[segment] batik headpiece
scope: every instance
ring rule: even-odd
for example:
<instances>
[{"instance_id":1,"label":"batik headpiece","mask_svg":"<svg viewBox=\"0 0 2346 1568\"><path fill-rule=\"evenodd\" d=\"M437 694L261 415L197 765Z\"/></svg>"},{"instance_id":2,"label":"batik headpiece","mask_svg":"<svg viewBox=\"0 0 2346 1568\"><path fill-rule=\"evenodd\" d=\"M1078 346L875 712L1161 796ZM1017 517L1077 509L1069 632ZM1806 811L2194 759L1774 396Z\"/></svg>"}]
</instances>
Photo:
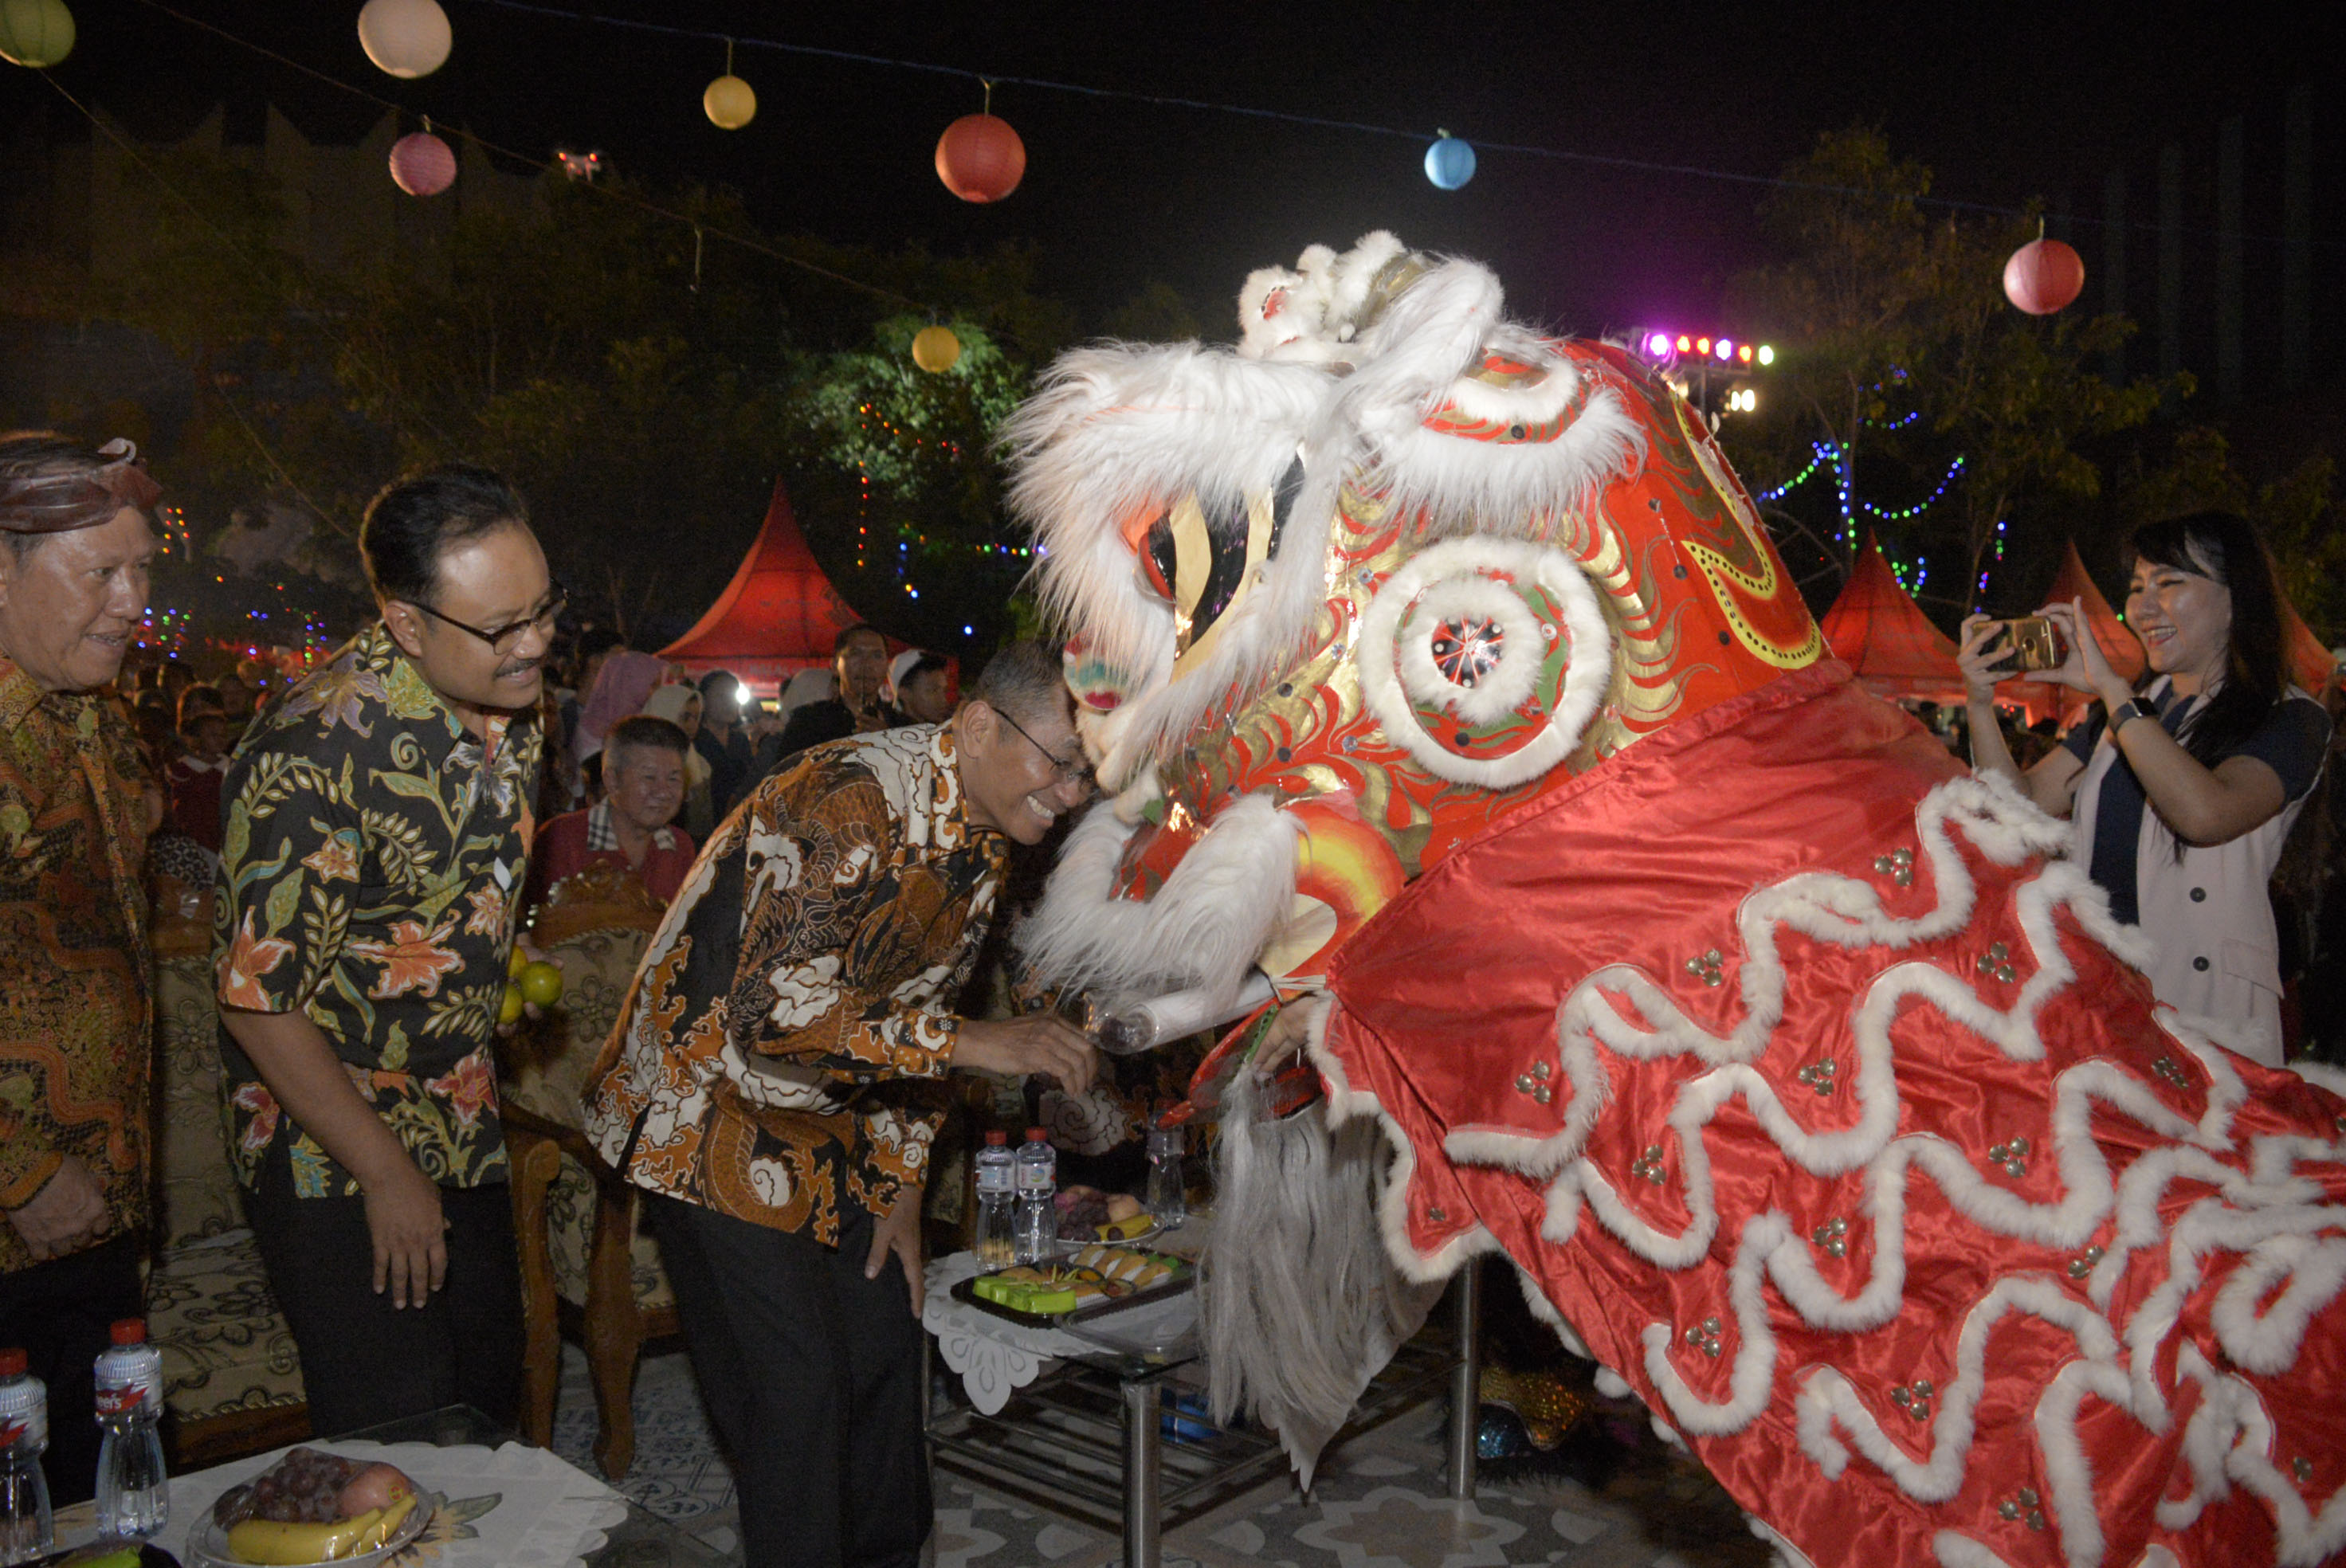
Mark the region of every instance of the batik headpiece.
<instances>
[{"instance_id":1,"label":"batik headpiece","mask_svg":"<svg viewBox=\"0 0 2346 1568\"><path fill-rule=\"evenodd\" d=\"M124 507L150 510L161 496L161 487L148 473L133 442L118 437L97 450L107 461L94 467L77 467L0 480L0 531L31 535L63 533L99 526L112 520Z\"/></svg>"}]
</instances>

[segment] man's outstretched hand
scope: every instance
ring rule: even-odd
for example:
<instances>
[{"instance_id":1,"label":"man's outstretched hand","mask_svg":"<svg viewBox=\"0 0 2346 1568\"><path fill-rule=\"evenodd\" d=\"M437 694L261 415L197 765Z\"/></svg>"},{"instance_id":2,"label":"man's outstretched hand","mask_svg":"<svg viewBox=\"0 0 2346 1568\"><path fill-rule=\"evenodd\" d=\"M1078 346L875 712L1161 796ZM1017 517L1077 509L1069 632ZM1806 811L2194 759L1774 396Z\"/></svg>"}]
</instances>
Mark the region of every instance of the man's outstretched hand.
<instances>
[{"instance_id":1,"label":"man's outstretched hand","mask_svg":"<svg viewBox=\"0 0 2346 1568\"><path fill-rule=\"evenodd\" d=\"M963 1020L953 1059L955 1065L1015 1075L1050 1076L1069 1095L1080 1095L1087 1090L1097 1072L1099 1055L1086 1035L1053 1013L1039 1013L1002 1021Z\"/></svg>"}]
</instances>

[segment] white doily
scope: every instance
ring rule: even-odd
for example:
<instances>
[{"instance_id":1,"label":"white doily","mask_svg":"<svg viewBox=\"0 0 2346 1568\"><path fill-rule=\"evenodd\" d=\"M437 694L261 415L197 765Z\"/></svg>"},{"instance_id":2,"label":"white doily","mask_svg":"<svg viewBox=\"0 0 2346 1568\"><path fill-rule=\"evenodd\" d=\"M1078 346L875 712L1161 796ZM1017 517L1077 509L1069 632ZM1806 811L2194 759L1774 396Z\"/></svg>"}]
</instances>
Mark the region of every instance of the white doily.
<instances>
[{"instance_id":1,"label":"white doily","mask_svg":"<svg viewBox=\"0 0 2346 1568\"><path fill-rule=\"evenodd\" d=\"M607 1543L607 1532L627 1515L621 1494L548 1451L511 1441L498 1448L339 1441L311 1445L352 1460L391 1462L439 1499L439 1511L414 1545L395 1558L396 1568L570 1568ZM280 1450L171 1479L170 1522L156 1543L189 1562L189 1532L230 1487L259 1474L284 1455Z\"/></svg>"},{"instance_id":2,"label":"white doily","mask_svg":"<svg viewBox=\"0 0 2346 1568\"><path fill-rule=\"evenodd\" d=\"M951 1288L985 1269L974 1252L961 1252L931 1262L926 1270L923 1325L935 1338L947 1367L961 1375L973 1404L983 1414L993 1415L1003 1408L1014 1390L1032 1382L1048 1360L1099 1349L1060 1330L1026 1328L952 1298Z\"/></svg>"}]
</instances>

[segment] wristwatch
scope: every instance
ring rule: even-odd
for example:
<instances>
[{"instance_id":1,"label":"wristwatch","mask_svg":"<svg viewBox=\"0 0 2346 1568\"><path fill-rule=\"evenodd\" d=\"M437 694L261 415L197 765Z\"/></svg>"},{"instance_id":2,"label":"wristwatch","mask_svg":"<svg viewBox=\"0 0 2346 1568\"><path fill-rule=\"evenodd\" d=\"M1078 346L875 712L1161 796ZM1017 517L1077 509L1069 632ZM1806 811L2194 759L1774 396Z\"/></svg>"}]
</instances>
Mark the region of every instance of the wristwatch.
<instances>
[{"instance_id":1,"label":"wristwatch","mask_svg":"<svg viewBox=\"0 0 2346 1568\"><path fill-rule=\"evenodd\" d=\"M2127 722L2138 718L2157 718L2157 711L2152 706L2139 697L2136 697L2116 709L2111 716L2109 728L2113 739Z\"/></svg>"}]
</instances>

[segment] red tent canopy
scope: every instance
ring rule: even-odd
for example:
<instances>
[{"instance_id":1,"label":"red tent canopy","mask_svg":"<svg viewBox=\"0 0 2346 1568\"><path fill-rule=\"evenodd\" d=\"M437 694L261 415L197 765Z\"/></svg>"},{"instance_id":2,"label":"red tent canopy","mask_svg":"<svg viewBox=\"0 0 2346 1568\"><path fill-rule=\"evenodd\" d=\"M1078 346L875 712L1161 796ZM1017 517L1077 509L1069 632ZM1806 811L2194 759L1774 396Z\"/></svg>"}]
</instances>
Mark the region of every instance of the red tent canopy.
<instances>
[{"instance_id":1,"label":"red tent canopy","mask_svg":"<svg viewBox=\"0 0 2346 1568\"><path fill-rule=\"evenodd\" d=\"M2286 598L2282 600L2284 628L2284 647L2291 681L2318 698L2335 677L2336 667L2330 650Z\"/></svg>"},{"instance_id":2,"label":"red tent canopy","mask_svg":"<svg viewBox=\"0 0 2346 1568\"><path fill-rule=\"evenodd\" d=\"M1956 645L1931 623L1898 582L1870 532L1863 538L1851 572L1839 597L1822 618L1821 632L1835 655L1851 666L1863 685L1880 696L1961 705L1964 699L1964 683L1956 661Z\"/></svg>"},{"instance_id":3,"label":"red tent canopy","mask_svg":"<svg viewBox=\"0 0 2346 1568\"><path fill-rule=\"evenodd\" d=\"M728 586L697 625L659 654L700 675L722 667L742 679L761 696L770 696L798 670L829 665L837 634L862 620L830 585L801 535L781 482L777 481L764 525Z\"/></svg>"}]
</instances>

